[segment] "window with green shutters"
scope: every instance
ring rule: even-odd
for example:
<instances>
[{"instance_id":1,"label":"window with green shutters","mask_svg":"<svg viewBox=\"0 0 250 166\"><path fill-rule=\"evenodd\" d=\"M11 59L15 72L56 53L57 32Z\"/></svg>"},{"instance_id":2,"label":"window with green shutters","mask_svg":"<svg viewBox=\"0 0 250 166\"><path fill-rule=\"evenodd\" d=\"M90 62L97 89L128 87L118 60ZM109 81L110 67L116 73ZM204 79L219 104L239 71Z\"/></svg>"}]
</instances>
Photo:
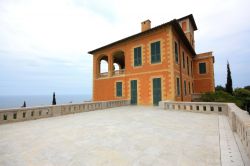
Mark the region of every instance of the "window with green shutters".
<instances>
[{"instance_id":1,"label":"window with green shutters","mask_svg":"<svg viewBox=\"0 0 250 166\"><path fill-rule=\"evenodd\" d=\"M205 74L206 72L206 63L199 63L199 73L201 74Z\"/></svg>"},{"instance_id":2,"label":"window with green shutters","mask_svg":"<svg viewBox=\"0 0 250 166\"><path fill-rule=\"evenodd\" d=\"M116 82L116 96L118 97L122 97L122 82Z\"/></svg>"},{"instance_id":3,"label":"window with green shutters","mask_svg":"<svg viewBox=\"0 0 250 166\"><path fill-rule=\"evenodd\" d=\"M177 77L176 80L176 85L177 87L176 86L177 90L177 96L180 96L180 78Z\"/></svg>"},{"instance_id":4,"label":"window with green shutters","mask_svg":"<svg viewBox=\"0 0 250 166\"><path fill-rule=\"evenodd\" d=\"M184 80L184 81L184 95L188 94L187 93L186 82L186 80Z\"/></svg>"},{"instance_id":5,"label":"window with green shutters","mask_svg":"<svg viewBox=\"0 0 250 166\"><path fill-rule=\"evenodd\" d=\"M184 52L182 52L183 64L183 68L185 68L185 56Z\"/></svg>"},{"instance_id":6,"label":"window with green shutters","mask_svg":"<svg viewBox=\"0 0 250 166\"><path fill-rule=\"evenodd\" d=\"M176 41L174 44L175 49L174 47L175 55L175 61L178 65L179 61L178 48L178 45Z\"/></svg>"},{"instance_id":7,"label":"window with green shutters","mask_svg":"<svg viewBox=\"0 0 250 166\"><path fill-rule=\"evenodd\" d=\"M188 84L189 92L190 95L191 93L190 81Z\"/></svg>"},{"instance_id":8,"label":"window with green shutters","mask_svg":"<svg viewBox=\"0 0 250 166\"><path fill-rule=\"evenodd\" d=\"M161 62L161 54L160 45L160 41L156 41L158 42L151 43L151 63L156 63Z\"/></svg>"},{"instance_id":9,"label":"window with green shutters","mask_svg":"<svg viewBox=\"0 0 250 166\"><path fill-rule=\"evenodd\" d=\"M134 48L134 66L141 66L142 64L142 60L141 47L136 47L138 48Z\"/></svg>"}]
</instances>

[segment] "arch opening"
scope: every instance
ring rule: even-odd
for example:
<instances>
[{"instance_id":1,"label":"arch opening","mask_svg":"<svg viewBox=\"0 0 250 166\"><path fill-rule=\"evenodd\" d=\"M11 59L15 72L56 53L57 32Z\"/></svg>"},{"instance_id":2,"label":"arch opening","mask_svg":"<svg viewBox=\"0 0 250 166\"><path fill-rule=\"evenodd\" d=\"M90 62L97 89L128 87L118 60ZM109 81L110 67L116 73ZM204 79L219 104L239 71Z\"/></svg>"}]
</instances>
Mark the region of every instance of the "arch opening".
<instances>
[{"instance_id":1,"label":"arch opening","mask_svg":"<svg viewBox=\"0 0 250 166\"><path fill-rule=\"evenodd\" d=\"M113 75L124 74L125 68L125 59L124 52L122 51L116 51L113 55Z\"/></svg>"}]
</instances>

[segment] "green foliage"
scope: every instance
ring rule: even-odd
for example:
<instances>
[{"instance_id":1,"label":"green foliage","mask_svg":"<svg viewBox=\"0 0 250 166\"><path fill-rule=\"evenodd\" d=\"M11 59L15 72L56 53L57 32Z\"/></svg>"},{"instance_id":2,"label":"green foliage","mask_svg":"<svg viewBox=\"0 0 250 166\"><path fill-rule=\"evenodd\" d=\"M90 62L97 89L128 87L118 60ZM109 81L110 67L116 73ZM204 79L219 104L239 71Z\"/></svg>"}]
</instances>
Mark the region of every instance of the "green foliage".
<instances>
[{"instance_id":1,"label":"green foliage","mask_svg":"<svg viewBox=\"0 0 250 166\"><path fill-rule=\"evenodd\" d=\"M216 91L225 91L225 87L221 86L222 85L217 85L215 88Z\"/></svg>"},{"instance_id":2,"label":"green foliage","mask_svg":"<svg viewBox=\"0 0 250 166\"><path fill-rule=\"evenodd\" d=\"M243 88L250 91L250 85L246 86Z\"/></svg>"},{"instance_id":3,"label":"green foliage","mask_svg":"<svg viewBox=\"0 0 250 166\"><path fill-rule=\"evenodd\" d=\"M227 79L226 88L226 92L230 93L231 95L233 93L232 80L230 66L228 61L227 63Z\"/></svg>"},{"instance_id":4,"label":"green foliage","mask_svg":"<svg viewBox=\"0 0 250 166\"><path fill-rule=\"evenodd\" d=\"M246 89L242 88L236 88L233 93L233 95L230 94L224 91L220 90L213 92L202 94L201 99L201 101L208 102L219 102L234 103L239 107L244 110L247 110L250 114L250 91Z\"/></svg>"},{"instance_id":5,"label":"green foliage","mask_svg":"<svg viewBox=\"0 0 250 166\"><path fill-rule=\"evenodd\" d=\"M235 88L234 95L237 99L238 99L242 101L243 105L243 109L248 110L246 111L250 112L250 91L246 89L241 88L237 88L236 90Z\"/></svg>"},{"instance_id":6,"label":"green foliage","mask_svg":"<svg viewBox=\"0 0 250 166\"><path fill-rule=\"evenodd\" d=\"M242 101L228 93L223 91L218 91L214 92L206 93L201 96L201 100L205 102L225 102L234 103L241 108L243 108L243 106L244 106Z\"/></svg>"}]
</instances>

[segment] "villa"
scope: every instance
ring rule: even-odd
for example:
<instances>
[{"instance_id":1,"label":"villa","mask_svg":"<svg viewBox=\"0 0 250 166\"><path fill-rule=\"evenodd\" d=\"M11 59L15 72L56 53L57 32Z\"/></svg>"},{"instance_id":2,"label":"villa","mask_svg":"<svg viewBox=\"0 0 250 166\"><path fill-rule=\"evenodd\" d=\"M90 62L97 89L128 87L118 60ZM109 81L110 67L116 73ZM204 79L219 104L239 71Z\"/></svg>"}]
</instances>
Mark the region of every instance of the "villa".
<instances>
[{"instance_id":1,"label":"villa","mask_svg":"<svg viewBox=\"0 0 250 166\"><path fill-rule=\"evenodd\" d=\"M101 101L127 99L131 101L131 104L146 105L158 105L159 101L165 100L180 101L192 101L192 94L214 91L214 57L211 52L197 54L195 50L194 31L198 30L192 14L181 18L176 19L155 27L151 29L151 21L147 20L141 23L141 32L137 34L128 37L88 52L93 55L93 101ZM102 61L106 61L108 65L108 72L102 72L101 68ZM115 65L120 67L115 69Z\"/></svg>"}]
</instances>

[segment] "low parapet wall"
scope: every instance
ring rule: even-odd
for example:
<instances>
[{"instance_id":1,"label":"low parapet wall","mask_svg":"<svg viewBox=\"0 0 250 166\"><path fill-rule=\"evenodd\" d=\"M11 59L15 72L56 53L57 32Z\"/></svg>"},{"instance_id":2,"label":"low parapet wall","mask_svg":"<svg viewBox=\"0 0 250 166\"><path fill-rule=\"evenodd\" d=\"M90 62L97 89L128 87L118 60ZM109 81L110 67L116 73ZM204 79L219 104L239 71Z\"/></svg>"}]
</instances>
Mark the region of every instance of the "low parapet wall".
<instances>
[{"instance_id":1,"label":"low parapet wall","mask_svg":"<svg viewBox=\"0 0 250 166\"><path fill-rule=\"evenodd\" d=\"M226 103L222 103L206 102L181 102L165 101L161 101L159 104L160 107L164 109L171 110L183 110L195 112L206 113L214 113L223 114L227 115L228 106Z\"/></svg>"},{"instance_id":2,"label":"low parapet wall","mask_svg":"<svg viewBox=\"0 0 250 166\"><path fill-rule=\"evenodd\" d=\"M189 111L193 112L206 113L212 113L221 114L227 116L231 128L233 132L236 132L240 139L249 157L250 157L250 116L247 111L242 110L233 103L224 103L204 102L179 102L165 101L161 101L159 104L160 108L165 109L170 111L173 110Z\"/></svg>"},{"instance_id":3,"label":"low parapet wall","mask_svg":"<svg viewBox=\"0 0 250 166\"><path fill-rule=\"evenodd\" d=\"M112 101L92 102L86 102L77 104L73 104L53 105L48 106L32 107L21 108L5 109L0 109L0 124L10 123L23 121L32 120L43 118L53 117L63 115L71 114L75 113L91 111L109 108L122 106L129 105L131 101L127 100L116 100Z\"/></svg>"}]
</instances>

